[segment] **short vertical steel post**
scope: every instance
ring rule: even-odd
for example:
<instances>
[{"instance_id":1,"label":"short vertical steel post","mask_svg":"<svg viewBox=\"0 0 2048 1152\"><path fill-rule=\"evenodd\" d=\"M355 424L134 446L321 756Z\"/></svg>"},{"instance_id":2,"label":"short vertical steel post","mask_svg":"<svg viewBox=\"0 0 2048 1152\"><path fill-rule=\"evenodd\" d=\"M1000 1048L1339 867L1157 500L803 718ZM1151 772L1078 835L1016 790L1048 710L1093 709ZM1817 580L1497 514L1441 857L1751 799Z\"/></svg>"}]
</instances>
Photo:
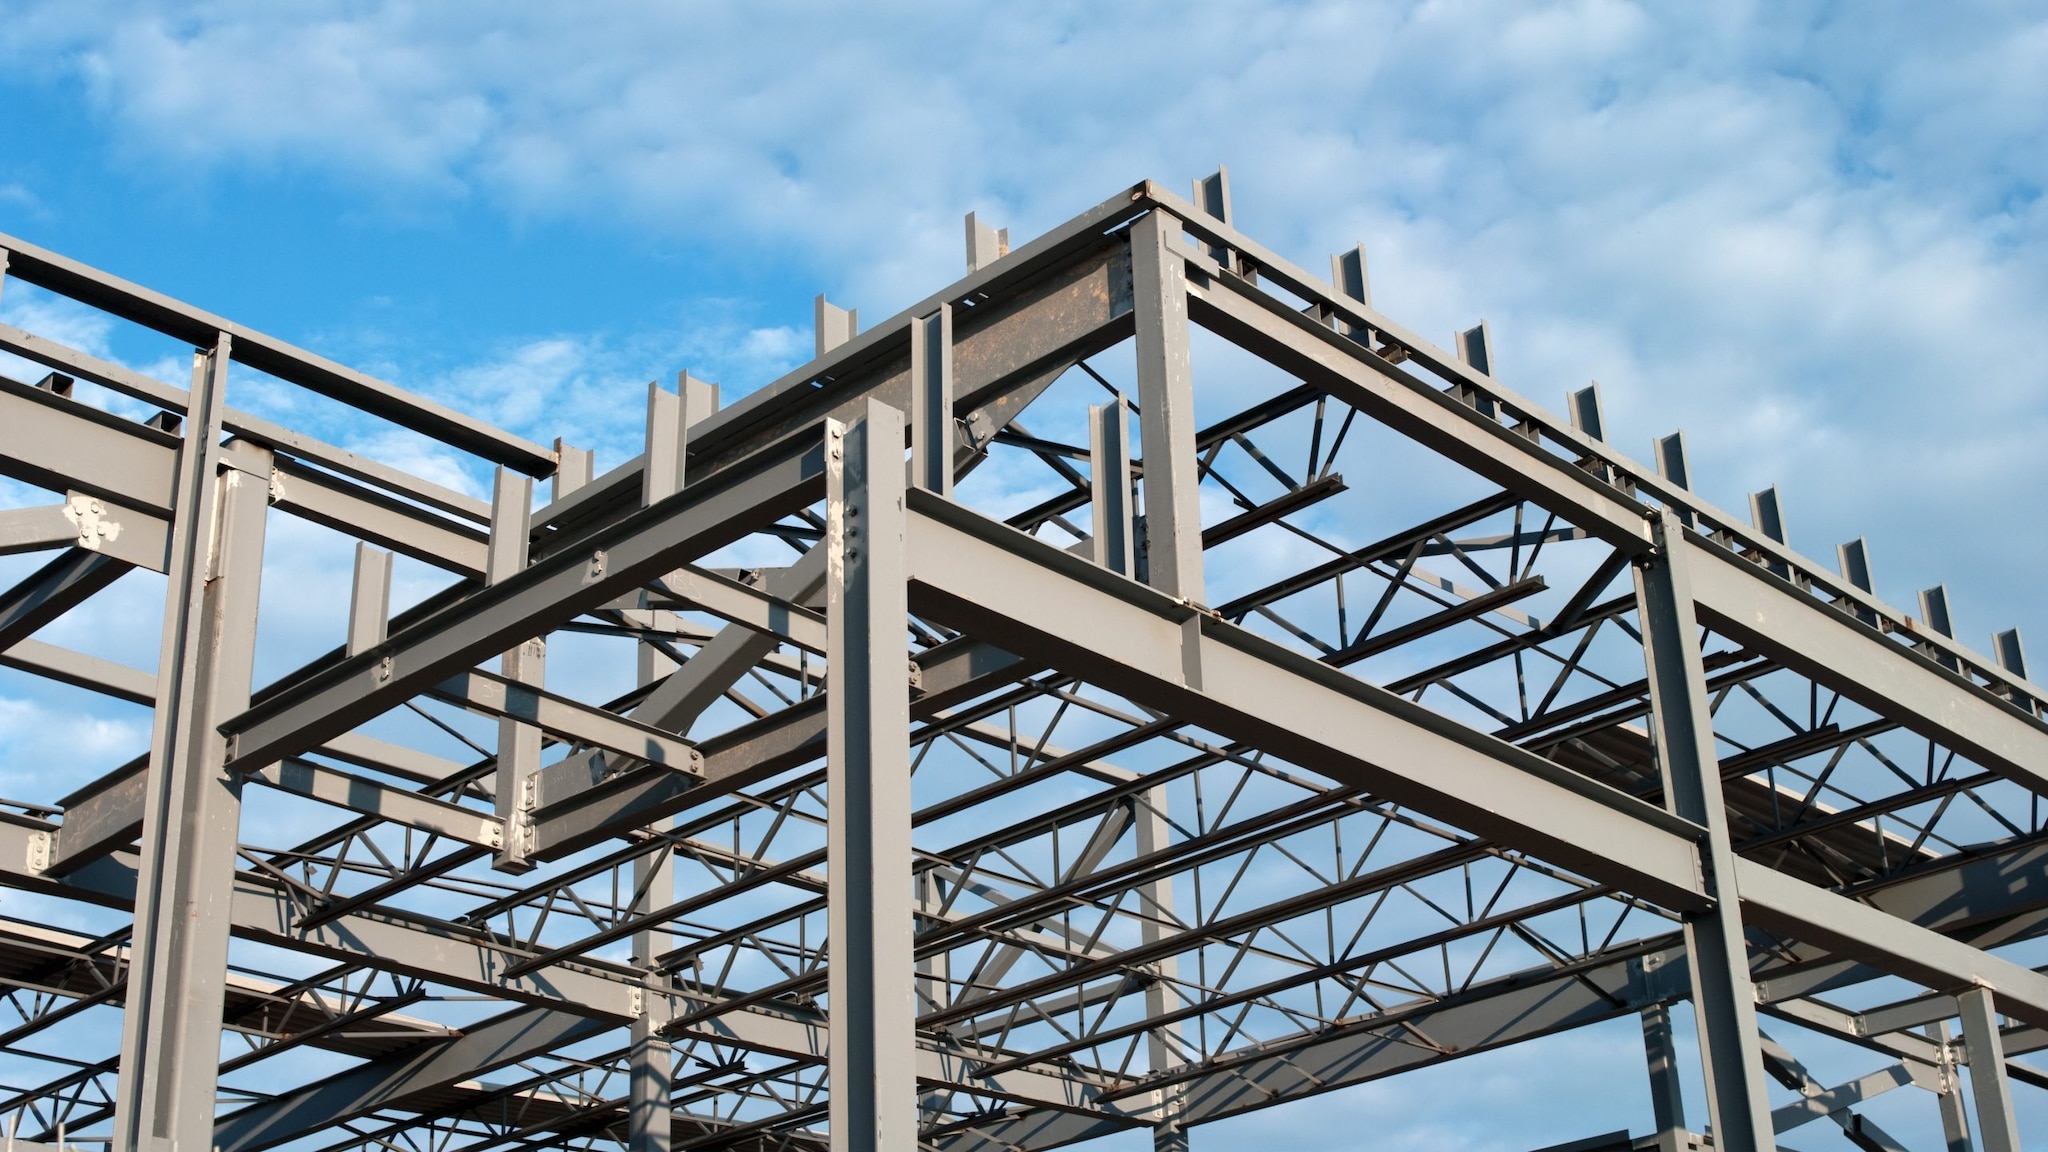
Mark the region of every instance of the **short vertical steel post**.
<instances>
[{"instance_id":1,"label":"short vertical steel post","mask_svg":"<svg viewBox=\"0 0 2048 1152\"><path fill-rule=\"evenodd\" d=\"M953 491L954 446L955 439L952 321L951 306L943 304L936 314L911 320L911 368L912 403L911 414L912 484L950 499Z\"/></svg>"},{"instance_id":2,"label":"short vertical steel post","mask_svg":"<svg viewBox=\"0 0 2048 1152\"><path fill-rule=\"evenodd\" d=\"M1120 393L1111 404L1089 407L1090 445L1090 493L1093 521L1093 558L1096 563L1122 575L1134 574L1133 520L1131 503L1132 487L1128 407Z\"/></svg>"},{"instance_id":3,"label":"short vertical steel post","mask_svg":"<svg viewBox=\"0 0 2048 1152\"><path fill-rule=\"evenodd\" d=\"M1647 1069L1649 1078L1658 1150L1662 1152L1683 1152L1686 1129L1683 1100L1669 1004L1657 1003L1642 1010L1641 1015Z\"/></svg>"},{"instance_id":4,"label":"short vertical steel post","mask_svg":"<svg viewBox=\"0 0 2048 1152\"><path fill-rule=\"evenodd\" d=\"M556 438L554 444L557 466L553 476L551 498L558 502L588 484L593 477L594 461L593 452L588 449L580 449L570 445L560 438Z\"/></svg>"},{"instance_id":5,"label":"short vertical steel post","mask_svg":"<svg viewBox=\"0 0 2048 1152\"><path fill-rule=\"evenodd\" d=\"M508 717L500 717L495 784L495 813L504 825L503 846L497 851L492 865L501 872L531 871L532 809L531 782L540 767L543 734L536 726ZM496 474L486 569L487 583L496 584L526 568L530 528L532 479L501 467ZM545 638L535 637L504 653L500 664L506 679L540 687L545 681Z\"/></svg>"},{"instance_id":6,"label":"short vertical steel post","mask_svg":"<svg viewBox=\"0 0 2048 1152\"><path fill-rule=\"evenodd\" d=\"M196 355L185 439L178 466L160 671L143 827L113 1144L121 1152L204 1152L212 1143L241 798L239 778L222 772L228 748L216 725L248 707L269 488L269 452L258 448L229 458L219 449L230 343L223 332L212 350Z\"/></svg>"},{"instance_id":7,"label":"short vertical steel post","mask_svg":"<svg viewBox=\"0 0 2048 1152\"><path fill-rule=\"evenodd\" d=\"M359 541L355 552L354 569L345 654L355 656L383 642L388 630L392 567L392 553Z\"/></svg>"},{"instance_id":8,"label":"short vertical steel post","mask_svg":"<svg viewBox=\"0 0 2048 1152\"><path fill-rule=\"evenodd\" d=\"M2020 1152L2021 1145L2016 1126L1997 1015L1990 991L1982 987L1976 987L1957 995L1964 1040L1968 1052L1972 1095L1976 1106L1978 1131L1984 1152Z\"/></svg>"},{"instance_id":9,"label":"short vertical steel post","mask_svg":"<svg viewBox=\"0 0 2048 1152\"><path fill-rule=\"evenodd\" d=\"M1166 593L1197 604L1204 601L1199 485L1199 459L1196 447L1185 260L1175 249L1181 224L1174 218L1156 210L1140 218L1131 228L1131 244L1137 379L1140 405L1146 530L1146 582Z\"/></svg>"},{"instance_id":10,"label":"short vertical steel post","mask_svg":"<svg viewBox=\"0 0 2048 1152\"><path fill-rule=\"evenodd\" d=\"M826 421L828 683L828 873L830 1141L833 1152L896 1152L917 1147L915 991L906 617L904 422L901 413L870 399L864 418L849 426Z\"/></svg>"},{"instance_id":11,"label":"short vertical steel post","mask_svg":"<svg viewBox=\"0 0 2048 1152\"><path fill-rule=\"evenodd\" d=\"M1658 756L1668 810L1708 829L1706 841L1700 845L1702 875L1715 907L1686 920L1685 932L1711 1118L1718 1149L1754 1152L1775 1147L1755 1012L1755 997L1733 875L1735 859L1729 835L1686 558L1687 545L1678 513L1664 508L1654 521L1655 552L1635 569Z\"/></svg>"},{"instance_id":12,"label":"short vertical steel post","mask_svg":"<svg viewBox=\"0 0 2048 1152\"><path fill-rule=\"evenodd\" d=\"M1952 1040L1946 1020L1926 1025L1925 1032L1940 1048L1940 1076L1937 1100L1943 1129L1945 1152L1972 1152L1969 1121L1962 1097L1961 1076L1956 1057L1956 1044Z\"/></svg>"},{"instance_id":13,"label":"short vertical steel post","mask_svg":"<svg viewBox=\"0 0 2048 1152\"><path fill-rule=\"evenodd\" d=\"M821 293L815 298L814 313L816 356L822 357L832 350L850 341L858 332L858 309L842 309L830 303Z\"/></svg>"}]
</instances>

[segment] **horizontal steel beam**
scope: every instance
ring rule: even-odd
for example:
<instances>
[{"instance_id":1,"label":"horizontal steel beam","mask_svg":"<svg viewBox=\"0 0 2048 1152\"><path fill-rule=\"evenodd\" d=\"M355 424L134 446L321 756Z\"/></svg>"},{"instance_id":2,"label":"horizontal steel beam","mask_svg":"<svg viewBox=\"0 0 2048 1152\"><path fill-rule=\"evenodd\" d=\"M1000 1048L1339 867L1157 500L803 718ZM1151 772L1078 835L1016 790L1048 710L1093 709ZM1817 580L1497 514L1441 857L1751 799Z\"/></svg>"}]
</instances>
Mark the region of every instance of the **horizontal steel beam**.
<instances>
[{"instance_id":1,"label":"horizontal steel beam","mask_svg":"<svg viewBox=\"0 0 2048 1152\"><path fill-rule=\"evenodd\" d=\"M1845 957L1858 958L1937 991L1975 986L1989 988L2003 1013L2048 1028L2048 976L1897 917L1863 903L1789 877L1766 866L1745 860L1737 866L1737 885L1746 920Z\"/></svg>"},{"instance_id":2,"label":"horizontal steel beam","mask_svg":"<svg viewBox=\"0 0 2048 1152\"><path fill-rule=\"evenodd\" d=\"M231 737L230 769L295 754L342 733L462 671L743 536L775 518L810 504L823 492L822 443L794 443L734 474L691 486L617 524L605 534L603 546L555 554L391 636L384 644L341 662L268 699L221 727Z\"/></svg>"},{"instance_id":3,"label":"horizontal steel beam","mask_svg":"<svg viewBox=\"0 0 2048 1152\"><path fill-rule=\"evenodd\" d=\"M1695 866L1696 827L1504 741L1483 734L958 506L912 491L908 543L913 611L1173 714L1200 717L1202 727L1417 809L1470 831L1675 909L1693 911L1706 905Z\"/></svg>"},{"instance_id":4,"label":"horizontal steel beam","mask_svg":"<svg viewBox=\"0 0 2048 1152\"><path fill-rule=\"evenodd\" d=\"M1688 536L1687 543L1699 559L1691 564L1698 614L1709 627L1910 730L1946 746L2034 792L2048 795L2048 726L1920 654L1887 639L1867 625L1795 588L1729 551Z\"/></svg>"},{"instance_id":5,"label":"horizontal steel beam","mask_svg":"<svg viewBox=\"0 0 2048 1152\"><path fill-rule=\"evenodd\" d=\"M326 468L478 523L488 523L489 503L247 413L227 408L221 422L227 432ZM190 399L186 390L10 326L0 323L0 349L175 413L185 413Z\"/></svg>"},{"instance_id":6,"label":"horizontal steel beam","mask_svg":"<svg viewBox=\"0 0 2048 1152\"><path fill-rule=\"evenodd\" d=\"M212 347L223 332L232 339L232 359L287 382L299 385L481 457L536 476L551 474L556 463L550 451L433 401L404 392L387 383L248 328L13 237L0 234L0 249L7 253L6 274L199 347Z\"/></svg>"}]
</instances>

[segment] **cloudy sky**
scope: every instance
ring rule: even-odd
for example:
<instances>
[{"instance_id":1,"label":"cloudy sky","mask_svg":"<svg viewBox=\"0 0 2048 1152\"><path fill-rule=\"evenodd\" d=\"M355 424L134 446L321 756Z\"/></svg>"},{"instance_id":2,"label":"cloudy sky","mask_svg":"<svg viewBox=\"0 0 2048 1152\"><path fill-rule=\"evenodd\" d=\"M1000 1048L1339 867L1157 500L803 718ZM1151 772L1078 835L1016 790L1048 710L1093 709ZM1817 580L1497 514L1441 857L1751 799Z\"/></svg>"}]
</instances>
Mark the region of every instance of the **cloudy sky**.
<instances>
[{"instance_id":1,"label":"cloudy sky","mask_svg":"<svg viewBox=\"0 0 2048 1152\"><path fill-rule=\"evenodd\" d=\"M1642 458L1652 436L1685 428L1698 488L1727 508L1766 483L1783 486L1794 546L1815 556L1867 535L1881 595L1910 609L1915 589L1946 581L1967 643L2019 623L2048 661L2048 610L2032 592L2048 543L2028 527L2048 480L2048 20L2028 5L1493 3L874 5L838 12L770 2L726 6L222 2L181 5L0 0L0 228L495 419L531 437L597 445L602 468L634 450L639 388L684 366L743 392L808 357L813 293L883 317L961 273L961 214L972 209L1028 238L1148 175L1178 186L1227 162L1239 224L1306 268L1362 239L1372 254L1375 303L1411 328L1438 338L1485 316L1507 384L1546 404L1598 378L1615 440ZM1335 1148L1368 1116L1397 1148L1513 1148L1540 1142L1442 1105L1374 1089L1325 1102L1298 1130ZM148 365L150 353L33 293L9 288L0 317ZM1585 1135L1588 1102L1532 1100L1550 1139ZM1608 1127L1644 1123L1630 1080ZM1434 1084L1488 1083L1477 1066Z\"/></svg>"}]
</instances>

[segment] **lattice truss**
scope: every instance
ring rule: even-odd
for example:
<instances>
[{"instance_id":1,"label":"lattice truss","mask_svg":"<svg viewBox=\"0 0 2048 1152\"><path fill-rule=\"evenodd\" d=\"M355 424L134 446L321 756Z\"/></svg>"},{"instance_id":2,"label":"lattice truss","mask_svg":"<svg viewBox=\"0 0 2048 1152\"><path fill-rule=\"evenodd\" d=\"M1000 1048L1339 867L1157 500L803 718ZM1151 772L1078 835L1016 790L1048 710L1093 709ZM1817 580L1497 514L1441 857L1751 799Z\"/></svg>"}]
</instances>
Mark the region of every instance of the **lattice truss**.
<instances>
[{"instance_id":1,"label":"lattice truss","mask_svg":"<svg viewBox=\"0 0 2048 1152\"><path fill-rule=\"evenodd\" d=\"M1171 1149L1199 1124L1597 1022L1640 1016L1659 1146L1756 1148L1811 1120L1869 1149L1899 1146L1859 1108L1906 1084L1931 1092L1952 1147L2013 1148L2010 1080L2044 1083L2014 1056L2048 1045L2048 980L2027 966L2048 911L2041 805L2048 740L2013 632L1986 659L1954 640L1942 588L1905 615L1876 599L1860 541L1825 568L1788 550L1775 489L1737 518L1694 495L1676 436L1643 467L1604 441L1596 389L1574 392L1562 420L1499 384L1483 324L1441 350L1372 308L1362 248L1312 277L1237 232L1220 172L1187 199L1141 183L1023 247L968 217L968 276L872 328L819 298L817 359L729 405L698 379L648 390L645 453L600 471L574 446L541 447L269 337L5 236L4 274L195 355L188 389L7 326L0 349L37 369L0 384L0 465L20 499L1 516L0 662L153 721L147 750L97 779L62 762L6 766L22 796L0 810L1 1111L19 1137L140 1149L911 1148L1040 1149L1138 1128ZM496 479L488 502L322 441L320 412L342 407L427 439ZM1817 1080L1769 1031L1855 1043L1880 1070L1836 1087ZM258 609L316 596L335 601L312 642ZM305 431L235 408L242 393L304 396ZM92 651L91 637L157 635L154 673ZM1699 1059L1711 1114L1684 1116L1677 1075ZM1670 1007L1688 1002L1701 1052L1673 1045Z\"/></svg>"}]
</instances>

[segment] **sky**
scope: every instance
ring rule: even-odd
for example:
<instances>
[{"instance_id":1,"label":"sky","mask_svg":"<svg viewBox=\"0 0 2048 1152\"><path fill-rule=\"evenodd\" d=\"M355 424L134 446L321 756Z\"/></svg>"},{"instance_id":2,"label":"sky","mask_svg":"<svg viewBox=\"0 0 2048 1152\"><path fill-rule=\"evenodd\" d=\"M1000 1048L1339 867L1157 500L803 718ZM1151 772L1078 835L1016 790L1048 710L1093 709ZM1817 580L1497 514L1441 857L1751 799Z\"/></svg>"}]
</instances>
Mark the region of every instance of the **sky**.
<instances>
[{"instance_id":1,"label":"sky","mask_svg":"<svg viewBox=\"0 0 2048 1152\"><path fill-rule=\"evenodd\" d=\"M0 229L344 361L530 436L596 447L601 470L638 451L641 389L684 368L742 394L809 358L815 293L879 319L960 276L964 212L1030 238L1147 176L1176 188L1227 163L1238 225L1307 269L1362 240L1370 252L1375 304L1410 329L1439 340L1485 317L1505 384L1557 410L1566 391L1600 381L1612 440L1642 460L1653 436L1684 428L1697 489L1725 508L1778 483L1794 547L1814 557L1866 536L1880 596L1912 612L1915 590L1945 581L1966 644L2016 624L2048 645L2048 611L2032 593L2048 540L2028 527L2048 472L2048 15L2023 4L1177 3L978 5L602 4L0 2ZM1545 1142L1446 1104L1467 1083L1515 1084L1519 1057L1328 1098L1289 1118L1304 1147L1340 1147L1366 1121L1402 1149L1507 1149ZM0 295L0 318L183 380L177 358L15 284ZM480 493L486 478L401 436L342 425L329 437ZM0 745L11 759L40 740L33 705L0 698ZM1532 1096L1559 1141L1599 1102ZM1625 1026L1585 1063L1631 1077ZM265 403L286 418L325 419L327 411L280 394ZM1628 1102L1608 1127L1643 1123Z\"/></svg>"}]
</instances>

